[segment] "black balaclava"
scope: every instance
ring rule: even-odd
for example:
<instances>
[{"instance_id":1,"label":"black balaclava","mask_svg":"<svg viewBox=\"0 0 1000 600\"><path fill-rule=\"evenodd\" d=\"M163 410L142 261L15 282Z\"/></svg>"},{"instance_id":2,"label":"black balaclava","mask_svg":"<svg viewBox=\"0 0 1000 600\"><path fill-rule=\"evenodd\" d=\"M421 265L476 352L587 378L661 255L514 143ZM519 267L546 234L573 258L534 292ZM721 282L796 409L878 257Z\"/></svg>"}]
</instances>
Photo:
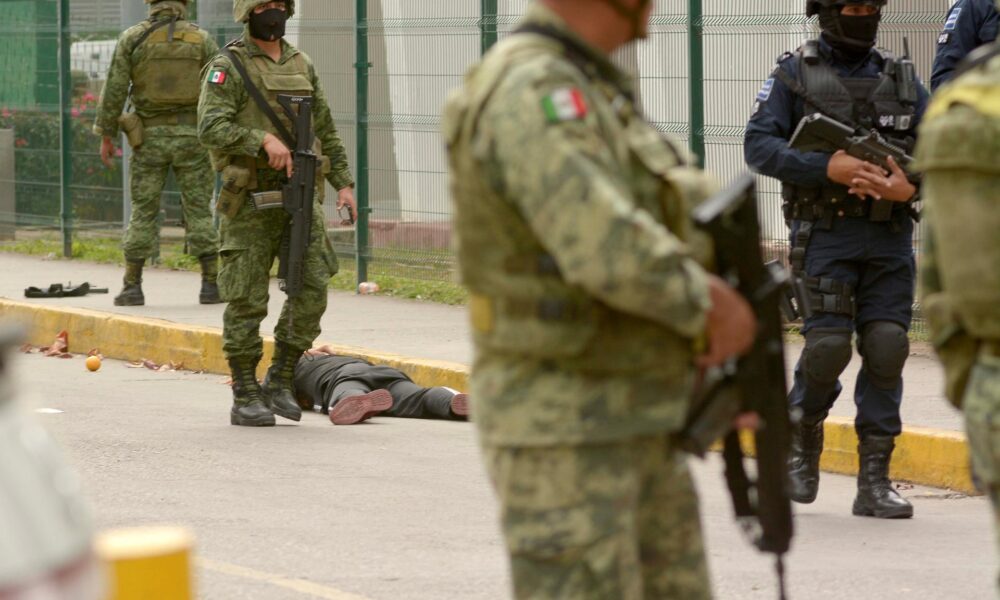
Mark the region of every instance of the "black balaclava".
<instances>
[{"instance_id":1,"label":"black balaclava","mask_svg":"<svg viewBox=\"0 0 1000 600\"><path fill-rule=\"evenodd\" d=\"M249 16L249 27L251 36L257 39L267 41L275 41L285 36L286 20L287 22L287 11L277 8L271 8L258 13L251 12Z\"/></svg>"},{"instance_id":2,"label":"black balaclava","mask_svg":"<svg viewBox=\"0 0 1000 600\"><path fill-rule=\"evenodd\" d=\"M849 16L840 14L840 7L834 6L821 9L819 16L819 23L824 36L833 48L839 51L851 60L861 60L867 56L875 44L882 14L880 9L876 14L861 16Z\"/></svg>"}]
</instances>

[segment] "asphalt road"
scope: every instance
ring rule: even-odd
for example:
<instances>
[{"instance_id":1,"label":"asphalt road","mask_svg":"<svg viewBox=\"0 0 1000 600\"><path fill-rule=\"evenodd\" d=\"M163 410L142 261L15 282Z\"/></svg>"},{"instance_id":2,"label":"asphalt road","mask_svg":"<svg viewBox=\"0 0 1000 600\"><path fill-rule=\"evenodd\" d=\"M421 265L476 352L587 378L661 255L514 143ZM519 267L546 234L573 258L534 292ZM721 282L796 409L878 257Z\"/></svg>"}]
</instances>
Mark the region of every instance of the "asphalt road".
<instances>
[{"instance_id":1,"label":"asphalt road","mask_svg":"<svg viewBox=\"0 0 1000 600\"><path fill-rule=\"evenodd\" d=\"M99 372L87 373L82 358L63 359L21 354L14 360L26 407L56 409L63 412L36 415L67 449L80 470L100 528L174 522L192 527L198 537L198 588L200 599L333 600L482 600L507 598L507 573L493 497L479 462L473 428L469 424L381 418L362 426L334 427L319 414L263 431L228 426L228 391L221 376L127 368L126 363L107 361ZM854 481L825 473L819 501L798 511L798 535L788 565L791 599L840 598L975 599L992 597L997 561L990 511L984 498L954 497L937 489L917 488L904 491L917 507L912 521L887 522L850 516ZM771 561L749 549L732 522L717 460L693 463L700 490L716 595L718 599L776 599Z\"/></svg>"}]
</instances>

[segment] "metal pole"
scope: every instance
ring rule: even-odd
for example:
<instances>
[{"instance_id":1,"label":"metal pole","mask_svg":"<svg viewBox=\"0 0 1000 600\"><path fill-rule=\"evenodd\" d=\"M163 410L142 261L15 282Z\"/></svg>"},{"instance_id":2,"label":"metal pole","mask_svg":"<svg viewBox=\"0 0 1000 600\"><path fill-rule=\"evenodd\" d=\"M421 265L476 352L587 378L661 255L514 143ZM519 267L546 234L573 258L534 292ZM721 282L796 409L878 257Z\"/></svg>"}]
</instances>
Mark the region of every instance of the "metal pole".
<instances>
[{"instance_id":1,"label":"metal pole","mask_svg":"<svg viewBox=\"0 0 1000 600\"><path fill-rule=\"evenodd\" d=\"M689 0L688 40L689 44L689 81L690 129L689 147L692 153L697 159L700 166L704 166L706 157L705 146L705 107L704 84L704 34L703 5L702 0Z\"/></svg>"},{"instance_id":2,"label":"metal pole","mask_svg":"<svg viewBox=\"0 0 1000 600\"><path fill-rule=\"evenodd\" d=\"M355 237L356 248L357 284L367 281L368 277L369 245L369 217L371 212L369 195L368 112L369 71L372 65L369 61L368 34L367 0L357 0L355 20L356 54L356 114L357 158L356 199L358 206Z\"/></svg>"},{"instance_id":3,"label":"metal pole","mask_svg":"<svg viewBox=\"0 0 1000 600\"><path fill-rule=\"evenodd\" d=\"M497 41L498 37L498 25L497 12L498 14L497 0L481 0L481 18L480 22L481 44L481 51L484 55Z\"/></svg>"},{"instance_id":4,"label":"metal pole","mask_svg":"<svg viewBox=\"0 0 1000 600\"><path fill-rule=\"evenodd\" d=\"M71 114L73 85L71 73L70 0L59 0L59 43L58 47L60 95L60 144L61 158L60 179L61 229L63 244L63 257L72 258L72 197L71 193L72 173L72 148L73 142Z\"/></svg>"}]
</instances>

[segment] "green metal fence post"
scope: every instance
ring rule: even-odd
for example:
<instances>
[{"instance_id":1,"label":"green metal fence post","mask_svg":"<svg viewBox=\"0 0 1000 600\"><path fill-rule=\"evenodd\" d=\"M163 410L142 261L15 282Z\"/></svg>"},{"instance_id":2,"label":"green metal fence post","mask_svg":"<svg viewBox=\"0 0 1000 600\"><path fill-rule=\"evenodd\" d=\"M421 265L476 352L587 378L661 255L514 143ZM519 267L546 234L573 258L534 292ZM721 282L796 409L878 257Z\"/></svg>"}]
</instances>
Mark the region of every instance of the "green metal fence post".
<instances>
[{"instance_id":1,"label":"green metal fence post","mask_svg":"<svg viewBox=\"0 0 1000 600\"><path fill-rule=\"evenodd\" d=\"M357 156L356 199L358 207L355 236L357 273L357 284L368 280L369 244L369 217L371 212L369 195L368 114L369 69L372 67L369 61L367 0L357 0L355 20L356 54L356 113L355 118L357 142Z\"/></svg>"},{"instance_id":2,"label":"green metal fence post","mask_svg":"<svg viewBox=\"0 0 1000 600\"><path fill-rule=\"evenodd\" d=\"M689 142L690 150L699 162L700 167L705 165L705 106L704 83L704 34L703 5L702 0L689 0L688 17L689 70L690 137Z\"/></svg>"},{"instance_id":3,"label":"green metal fence post","mask_svg":"<svg viewBox=\"0 0 1000 600\"><path fill-rule=\"evenodd\" d=\"M480 23L481 45L481 51L484 55L497 41L498 37L498 21L497 17L498 9L498 4L497 0L481 0L481 16Z\"/></svg>"},{"instance_id":4,"label":"green metal fence post","mask_svg":"<svg viewBox=\"0 0 1000 600\"><path fill-rule=\"evenodd\" d=\"M61 159L60 178L61 216L61 230L63 242L63 256L68 258L72 256L72 197L71 193L72 173L72 147L73 143L71 113L73 88L70 57L71 49L70 0L59 0L59 42L58 47L60 95L60 143Z\"/></svg>"}]
</instances>

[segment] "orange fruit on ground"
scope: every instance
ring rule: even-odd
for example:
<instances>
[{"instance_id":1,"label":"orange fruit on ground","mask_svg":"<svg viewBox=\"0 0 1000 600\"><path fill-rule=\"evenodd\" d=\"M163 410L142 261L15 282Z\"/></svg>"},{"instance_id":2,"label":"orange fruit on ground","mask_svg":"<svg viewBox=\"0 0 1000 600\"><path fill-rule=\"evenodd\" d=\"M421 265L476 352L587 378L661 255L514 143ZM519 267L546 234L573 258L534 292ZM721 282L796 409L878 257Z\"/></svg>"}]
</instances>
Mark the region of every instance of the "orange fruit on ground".
<instances>
[{"instance_id":1,"label":"orange fruit on ground","mask_svg":"<svg viewBox=\"0 0 1000 600\"><path fill-rule=\"evenodd\" d=\"M101 359L97 356L89 356L86 360L85 364L88 370L92 372L97 371L101 366Z\"/></svg>"}]
</instances>

